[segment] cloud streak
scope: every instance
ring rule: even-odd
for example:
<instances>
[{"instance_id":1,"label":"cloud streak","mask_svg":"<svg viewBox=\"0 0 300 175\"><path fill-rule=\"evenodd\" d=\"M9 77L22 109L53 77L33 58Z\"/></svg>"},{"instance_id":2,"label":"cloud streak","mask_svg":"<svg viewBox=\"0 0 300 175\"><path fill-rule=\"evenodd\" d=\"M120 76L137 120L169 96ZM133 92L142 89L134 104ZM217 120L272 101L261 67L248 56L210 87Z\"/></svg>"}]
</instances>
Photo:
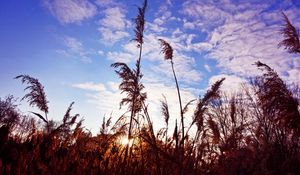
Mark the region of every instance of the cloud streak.
<instances>
[{"instance_id":1,"label":"cloud streak","mask_svg":"<svg viewBox=\"0 0 300 175\"><path fill-rule=\"evenodd\" d=\"M57 18L60 23L65 24L76 23L80 23L83 21L92 17L96 14L97 10L96 6L87 0L43 0L44 4L46 8L50 11L53 16Z\"/></svg>"},{"instance_id":2,"label":"cloud streak","mask_svg":"<svg viewBox=\"0 0 300 175\"><path fill-rule=\"evenodd\" d=\"M104 17L98 21L98 22L100 26L98 29L101 35L101 40L104 44L108 45L112 45L117 42L124 38L129 36L128 32L126 30L130 24L130 23L126 18L126 11L120 6L115 5L117 6L107 8L103 11Z\"/></svg>"},{"instance_id":3,"label":"cloud streak","mask_svg":"<svg viewBox=\"0 0 300 175\"><path fill-rule=\"evenodd\" d=\"M87 102L97 106L102 116L112 114L113 118L113 121L116 121L118 117L119 117L125 113L127 109L126 106L119 108L119 104L121 100L124 96L118 88L118 82L108 82L104 84L101 83L87 82L72 85L72 87L82 89L86 91L86 95L88 99ZM143 84L145 85L145 90L147 93L147 101L149 113L152 119L156 129L164 127L164 123L160 121L162 121L163 117L161 114L160 106L160 102L164 93L168 101L170 112L170 127L172 128L174 125L175 119L180 117L180 111L177 94L176 88L159 82L153 81L147 81ZM191 100L196 99L197 95L195 95L196 91L200 91L195 89L193 94L190 89L182 89L181 91L183 104L185 104ZM191 121L192 109L185 115L188 116L187 121ZM195 107L192 105L191 109Z\"/></svg>"},{"instance_id":4,"label":"cloud streak","mask_svg":"<svg viewBox=\"0 0 300 175\"><path fill-rule=\"evenodd\" d=\"M279 15L282 8L296 26L300 26L298 13L292 13L299 10L286 1L277 3L271 0L267 0L263 2L256 0L249 2L237 2L229 0L221 0L217 3L209 0L198 1L188 0L180 4L170 1L167 5L163 4L154 10L154 13L146 15L146 25L141 66L144 74L142 81L148 94L149 109L154 122L159 124L158 128L163 126L159 105L163 93L167 96L171 112L172 120L180 116L176 90L174 85L171 67L169 62L164 60L158 40L160 38L169 42L174 50L174 65L182 92L184 103L201 95L206 89L206 81L208 87L221 78L226 77L221 89L230 94L234 94L241 90L240 83L247 83L246 78L262 74L253 63L259 60L269 65L277 71L286 81L299 83L300 65L297 56L289 54L282 48L276 47L282 38L280 34L280 27L283 23ZM105 56L108 62L123 62L133 67L138 55L138 50L135 42L124 43L125 39L129 41L130 31L133 27L127 15L132 15L131 11L126 11L126 4L121 2L116 3L111 0L98 0L94 3L98 5L99 13L95 22L100 41L104 46L97 55ZM72 85L73 87L86 90L86 96L89 103L96 105L103 115L113 112L113 116L121 116L126 110L126 106L119 110L119 103L123 97L118 89L118 82L104 82L100 83L86 82ZM79 55L83 58L90 58L90 52L86 50L81 42L74 38L65 38L66 52L71 55ZM80 21L90 18L94 15L83 17ZM202 90L197 89L200 83Z\"/></svg>"},{"instance_id":5,"label":"cloud streak","mask_svg":"<svg viewBox=\"0 0 300 175\"><path fill-rule=\"evenodd\" d=\"M280 16L281 12L279 6L288 12L297 10L293 6L289 6L288 2L283 2L275 5L273 1L261 3L255 5L248 3L240 3L238 4L231 1L220 3L188 1L184 3L183 10L183 14L190 16L192 22L197 24L197 21L204 21L202 25L207 32L208 37L207 40L200 42L211 47L207 47L208 55L207 53L206 58L215 60L217 61L217 65L223 72L231 74L241 75L245 77L261 74L253 64L255 62L259 60L271 66L285 79L290 82L295 80L294 74L300 74L300 64L295 62L296 56L289 54L281 48L276 47L282 39L279 31L282 24ZM293 13L289 13L291 19L294 19L297 14ZM277 6L279 8L271 9L271 7ZM231 11L236 8L235 12Z\"/></svg>"},{"instance_id":6,"label":"cloud streak","mask_svg":"<svg viewBox=\"0 0 300 175\"><path fill-rule=\"evenodd\" d=\"M95 54L90 50L85 48L83 44L76 38L68 36L66 36L62 38L63 44L65 45L66 49L63 49L57 50L57 52L68 57L77 58L86 63L90 63L92 62L91 55Z\"/></svg>"},{"instance_id":7,"label":"cloud streak","mask_svg":"<svg viewBox=\"0 0 300 175\"><path fill-rule=\"evenodd\" d=\"M86 83L81 83L72 85L72 87L73 87L85 90L92 91L105 91L106 89L104 85L102 83L96 84L92 82L84 82Z\"/></svg>"}]
</instances>

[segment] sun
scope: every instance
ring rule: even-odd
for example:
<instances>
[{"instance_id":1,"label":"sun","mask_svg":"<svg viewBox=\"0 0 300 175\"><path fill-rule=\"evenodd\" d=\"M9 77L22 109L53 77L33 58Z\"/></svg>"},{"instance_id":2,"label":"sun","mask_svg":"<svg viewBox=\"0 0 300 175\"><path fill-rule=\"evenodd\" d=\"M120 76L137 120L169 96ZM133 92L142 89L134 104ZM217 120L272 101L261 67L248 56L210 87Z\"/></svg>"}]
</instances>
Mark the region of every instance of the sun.
<instances>
[{"instance_id":1,"label":"sun","mask_svg":"<svg viewBox=\"0 0 300 175\"><path fill-rule=\"evenodd\" d=\"M133 139L128 139L128 137L126 136L122 136L120 139L120 144L124 146L129 145L129 147L131 147L133 143Z\"/></svg>"}]
</instances>

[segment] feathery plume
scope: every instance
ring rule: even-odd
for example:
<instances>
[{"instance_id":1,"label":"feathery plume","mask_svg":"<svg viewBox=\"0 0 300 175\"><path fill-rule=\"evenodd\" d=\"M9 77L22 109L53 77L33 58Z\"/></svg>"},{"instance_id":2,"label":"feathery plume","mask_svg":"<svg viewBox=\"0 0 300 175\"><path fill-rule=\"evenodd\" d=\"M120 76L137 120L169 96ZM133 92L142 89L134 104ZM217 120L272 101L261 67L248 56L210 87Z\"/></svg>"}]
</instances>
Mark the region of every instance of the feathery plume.
<instances>
[{"instance_id":1,"label":"feathery plume","mask_svg":"<svg viewBox=\"0 0 300 175\"><path fill-rule=\"evenodd\" d=\"M210 90L207 91L202 99L199 100L195 111L194 114L194 116L192 124L195 123L197 124L198 130L202 130L201 129L203 126L204 116L203 116L206 110L207 110L207 106L210 102L219 97L219 90L222 84L222 83L225 79L226 78L221 78L223 79L217 81L211 86Z\"/></svg>"},{"instance_id":2,"label":"feathery plume","mask_svg":"<svg viewBox=\"0 0 300 175\"><path fill-rule=\"evenodd\" d=\"M287 16L283 13L281 14L283 15L285 22L285 24L282 29L281 32L283 34L284 40L279 43L278 45L279 47L284 46L286 50L287 49L289 53L300 53L300 48L299 33L296 28L292 25Z\"/></svg>"},{"instance_id":3,"label":"feathery plume","mask_svg":"<svg viewBox=\"0 0 300 175\"><path fill-rule=\"evenodd\" d=\"M165 96L163 94L163 98L165 99L161 100L161 110L165 120L165 121L168 126L168 122L170 117L169 113L169 109L167 101Z\"/></svg>"},{"instance_id":4,"label":"feathery plume","mask_svg":"<svg viewBox=\"0 0 300 175\"><path fill-rule=\"evenodd\" d=\"M135 32L135 36L134 40L138 43L137 47L141 47L141 46L143 43L143 37L145 22L145 14L147 7L147 0L145 0L142 7L138 7L138 14L136 18L134 19L136 26L134 32Z\"/></svg>"},{"instance_id":5,"label":"feathery plume","mask_svg":"<svg viewBox=\"0 0 300 175\"><path fill-rule=\"evenodd\" d=\"M158 39L160 42L162 48L161 52L165 54L164 56L165 60L171 60L172 62L173 56L173 49L169 43L162 39Z\"/></svg>"},{"instance_id":6,"label":"feathery plume","mask_svg":"<svg viewBox=\"0 0 300 175\"><path fill-rule=\"evenodd\" d=\"M20 76L16 76L15 79L21 79L21 80L24 85L25 82L28 86L23 90L29 90L29 93L26 94L22 99L22 100L27 99L30 105L33 106L37 106L40 110L44 112L46 116L46 120L47 120L48 106L48 102L45 95L44 88L38 80L28 75L18 75Z\"/></svg>"},{"instance_id":7,"label":"feathery plume","mask_svg":"<svg viewBox=\"0 0 300 175\"><path fill-rule=\"evenodd\" d=\"M212 130L213 136L213 141L214 143L218 143L220 139L220 134L218 126L216 122L210 117L208 121L208 125L211 130Z\"/></svg>"}]
</instances>

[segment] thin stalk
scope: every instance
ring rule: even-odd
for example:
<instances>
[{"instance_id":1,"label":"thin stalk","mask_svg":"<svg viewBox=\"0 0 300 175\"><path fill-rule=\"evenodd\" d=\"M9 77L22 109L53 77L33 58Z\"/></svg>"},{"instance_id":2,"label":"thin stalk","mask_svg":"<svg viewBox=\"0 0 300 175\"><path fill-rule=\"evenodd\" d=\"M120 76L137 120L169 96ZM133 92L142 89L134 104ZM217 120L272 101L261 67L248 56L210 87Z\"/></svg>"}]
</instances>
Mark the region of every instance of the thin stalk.
<instances>
[{"instance_id":1,"label":"thin stalk","mask_svg":"<svg viewBox=\"0 0 300 175\"><path fill-rule=\"evenodd\" d=\"M153 145L154 143L155 150L156 162L156 166L157 174L159 175L161 174L160 161L158 151L155 149L157 148L156 139L154 134L153 125L151 121L150 116L147 110L147 108L144 102L142 103L144 112L147 119L148 124L150 129L152 139L151 143L152 142Z\"/></svg>"},{"instance_id":2,"label":"thin stalk","mask_svg":"<svg viewBox=\"0 0 300 175\"><path fill-rule=\"evenodd\" d=\"M132 104L132 108L131 112L130 123L129 130L128 139L131 139L131 135L132 123L133 118L135 115L135 103L137 96L137 92L135 92L133 97ZM136 90L138 89L138 85L140 74L140 63L142 51L142 44L140 44L140 45L139 49L140 48L138 61L137 62L137 67L136 78L137 76L136 85Z\"/></svg>"},{"instance_id":3,"label":"thin stalk","mask_svg":"<svg viewBox=\"0 0 300 175\"><path fill-rule=\"evenodd\" d=\"M165 151L167 151L167 147L168 137L167 133L168 135L168 122L166 125L166 132L165 145Z\"/></svg>"},{"instance_id":4,"label":"thin stalk","mask_svg":"<svg viewBox=\"0 0 300 175\"><path fill-rule=\"evenodd\" d=\"M180 92L178 83L174 68L174 64L172 60L171 61L172 69L176 85L178 97L180 108L181 121L182 127L182 143L184 146L184 119L183 115L182 104Z\"/></svg>"},{"instance_id":5,"label":"thin stalk","mask_svg":"<svg viewBox=\"0 0 300 175\"><path fill-rule=\"evenodd\" d=\"M45 116L47 123L48 121L47 112L45 112Z\"/></svg>"},{"instance_id":6,"label":"thin stalk","mask_svg":"<svg viewBox=\"0 0 300 175\"><path fill-rule=\"evenodd\" d=\"M128 137L127 136L128 142L131 138L131 135L132 123L134 115L134 108L135 104L134 106L135 100L135 96L134 94L132 102L132 106L130 120L129 126ZM125 172L127 163L127 159L129 150L129 144L127 144L126 147L125 154L123 162L123 166L124 170L123 172Z\"/></svg>"},{"instance_id":7,"label":"thin stalk","mask_svg":"<svg viewBox=\"0 0 300 175\"><path fill-rule=\"evenodd\" d=\"M139 139L139 143L141 143L139 145L141 158L141 162L142 166L141 164L142 168L140 169L142 169L142 173L140 174L144 174L145 167L144 166L144 154L143 149L142 138L141 137L137 138ZM138 126L138 130L140 134L141 133L141 129L139 124ZM138 115L138 123L140 123L140 118Z\"/></svg>"},{"instance_id":8,"label":"thin stalk","mask_svg":"<svg viewBox=\"0 0 300 175\"><path fill-rule=\"evenodd\" d=\"M197 131L195 135L193 140L192 145L187 155L188 157L188 161L186 162L189 162L191 158L191 154L192 154L195 147L196 141L199 139L200 135L200 131ZM182 168L185 169L185 168L186 167Z\"/></svg>"},{"instance_id":9,"label":"thin stalk","mask_svg":"<svg viewBox=\"0 0 300 175\"><path fill-rule=\"evenodd\" d=\"M143 44L141 43L139 47L140 48L138 61L137 64L137 71L136 76L137 74L137 79L139 82L140 70L140 64L142 53Z\"/></svg>"},{"instance_id":10,"label":"thin stalk","mask_svg":"<svg viewBox=\"0 0 300 175\"><path fill-rule=\"evenodd\" d=\"M132 101L132 106L130 119L128 135L128 140L130 140L132 136L131 129L132 131L132 125L133 119L135 115L135 104L137 96L137 95L138 94L134 93ZM139 51L139 57L137 62L137 66L136 77L137 77L136 84L136 89L138 89L138 85L140 74L140 63L142 52L142 48L143 44L140 44ZM129 148L129 144L126 145L126 150L124 159L124 163L125 165L127 160Z\"/></svg>"},{"instance_id":11,"label":"thin stalk","mask_svg":"<svg viewBox=\"0 0 300 175\"><path fill-rule=\"evenodd\" d=\"M172 60L171 61L172 70L174 77L175 81L177 90L179 103L180 107L181 122L182 128L182 133L181 148L180 163L181 161L181 174L183 174L183 167L182 169L183 165L182 165L184 154L184 119L183 115L182 104L180 92L178 83L174 68L174 64Z\"/></svg>"},{"instance_id":12,"label":"thin stalk","mask_svg":"<svg viewBox=\"0 0 300 175\"><path fill-rule=\"evenodd\" d=\"M132 123L133 118L135 115L135 101L137 97L137 95L135 92L133 98L132 103L132 107L130 121L129 130L128 139L131 139L131 135ZM140 63L142 51L142 44L140 44L139 51L139 57L137 63L137 67L136 78L137 76L136 85L136 89L138 89L138 85L140 74Z\"/></svg>"}]
</instances>

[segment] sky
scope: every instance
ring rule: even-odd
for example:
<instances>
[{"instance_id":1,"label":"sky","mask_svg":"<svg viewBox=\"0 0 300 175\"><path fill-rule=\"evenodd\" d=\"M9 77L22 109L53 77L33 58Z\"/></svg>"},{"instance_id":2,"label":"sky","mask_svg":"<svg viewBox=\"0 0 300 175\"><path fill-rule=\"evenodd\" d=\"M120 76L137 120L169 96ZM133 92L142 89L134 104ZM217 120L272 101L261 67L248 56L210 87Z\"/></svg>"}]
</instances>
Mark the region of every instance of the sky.
<instances>
[{"instance_id":1,"label":"sky","mask_svg":"<svg viewBox=\"0 0 300 175\"><path fill-rule=\"evenodd\" d=\"M49 119L61 120L69 104L74 101L73 114L78 113L85 119L84 125L95 134L99 131L103 117L112 116L114 121L126 111L126 107L119 108L119 103L123 97L118 88L120 80L110 65L115 62L123 62L133 66L138 56L138 49L133 41L135 25L133 21L137 14L137 6L142 6L143 0L28 0L24 1L16 0L2 0L0 6L0 99L10 94L20 98L25 95L24 88L20 81L13 78L18 75L27 74L38 79L43 84L49 103ZM280 31L284 23L281 11L286 14L294 26L300 28L300 0L211 0L149 0L145 18L146 22L142 60L143 83L148 97L147 102L155 129L165 127L159 106L164 94L170 106L171 115L170 124L174 124L175 118L179 116L178 101L170 63L164 59L158 39L163 39L170 43L174 50L174 63L184 104L202 95L213 82L225 77L222 90L230 93L234 93L240 90L240 83L247 83L247 79L262 73L252 64L258 60L271 66L289 84L293 83L300 84L300 60L299 55L287 53L284 48L278 47L278 43L283 39ZM30 107L23 101L17 101L25 115L30 111L38 111L35 107ZM190 118L193 112L189 112L185 118Z\"/></svg>"}]
</instances>

